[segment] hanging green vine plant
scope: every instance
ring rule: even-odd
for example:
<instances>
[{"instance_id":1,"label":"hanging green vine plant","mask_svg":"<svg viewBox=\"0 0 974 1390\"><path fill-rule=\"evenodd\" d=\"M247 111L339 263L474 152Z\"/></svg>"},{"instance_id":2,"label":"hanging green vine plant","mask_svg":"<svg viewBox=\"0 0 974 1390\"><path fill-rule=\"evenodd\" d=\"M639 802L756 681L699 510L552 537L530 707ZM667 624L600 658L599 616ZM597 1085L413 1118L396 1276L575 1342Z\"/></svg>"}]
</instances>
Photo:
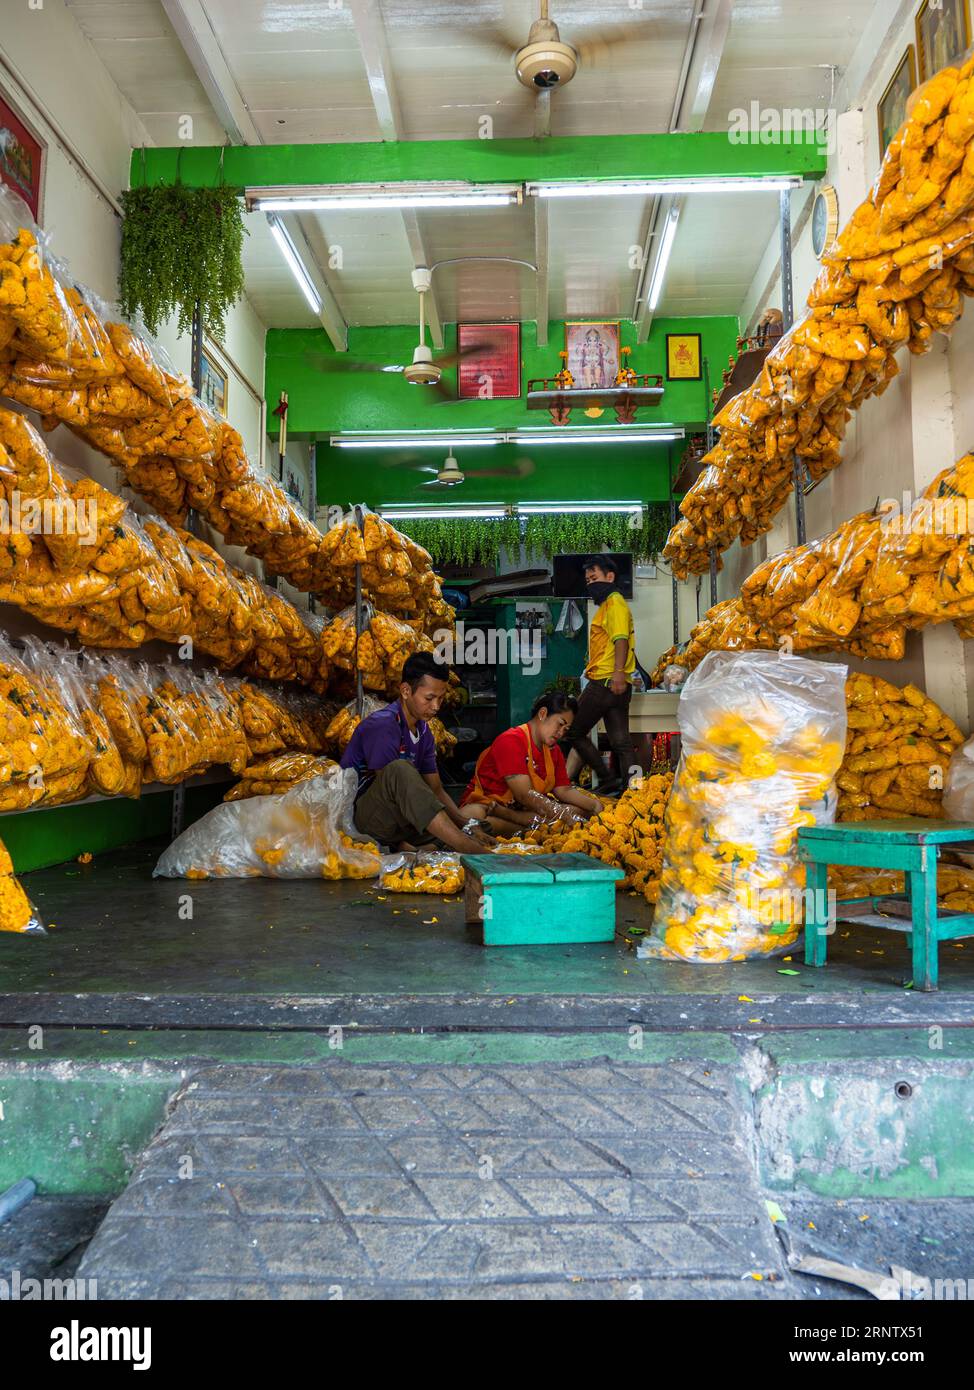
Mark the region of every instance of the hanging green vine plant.
<instances>
[{"instance_id":1,"label":"hanging green vine plant","mask_svg":"<svg viewBox=\"0 0 974 1390\"><path fill-rule=\"evenodd\" d=\"M636 513L616 513L608 515L576 514L530 516L524 521L526 553L541 556L548 560L561 553L632 552L637 560L655 560L665 544L670 525L668 503L651 503ZM516 564L521 542L521 521L515 516L500 520L448 518L398 521L399 528L429 551L438 567L451 564L464 568L476 567L497 568L501 548Z\"/></svg>"},{"instance_id":2,"label":"hanging green vine plant","mask_svg":"<svg viewBox=\"0 0 974 1390\"><path fill-rule=\"evenodd\" d=\"M649 504L637 513L533 515L527 519L525 546L528 554L539 554L550 560L554 555L565 553L632 552L637 560L654 560L662 549L669 529L669 504Z\"/></svg>"},{"instance_id":3,"label":"hanging green vine plant","mask_svg":"<svg viewBox=\"0 0 974 1390\"><path fill-rule=\"evenodd\" d=\"M514 517L500 519L463 519L451 518L398 521L397 526L430 553L435 563L440 566L451 564L466 568L477 566L496 569L502 548L516 559L520 543L519 523Z\"/></svg>"},{"instance_id":4,"label":"hanging green vine plant","mask_svg":"<svg viewBox=\"0 0 974 1390\"><path fill-rule=\"evenodd\" d=\"M199 303L203 327L212 336L222 341L227 310L240 299L245 285L241 252L245 230L242 214L242 189L221 185L209 188L190 188L178 182L170 186L136 187L121 193L123 212L119 285L119 304L126 317L140 316L153 334L166 319L176 313L180 333L190 332L195 305Z\"/></svg>"}]
</instances>

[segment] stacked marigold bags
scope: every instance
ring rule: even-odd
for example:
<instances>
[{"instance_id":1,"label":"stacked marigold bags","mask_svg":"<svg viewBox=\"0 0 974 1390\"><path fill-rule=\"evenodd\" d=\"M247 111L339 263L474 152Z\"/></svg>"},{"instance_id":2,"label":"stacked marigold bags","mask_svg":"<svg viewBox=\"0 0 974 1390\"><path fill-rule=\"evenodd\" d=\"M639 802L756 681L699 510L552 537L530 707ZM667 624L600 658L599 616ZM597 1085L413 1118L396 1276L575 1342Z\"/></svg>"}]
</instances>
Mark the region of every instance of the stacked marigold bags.
<instances>
[{"instance_id":1,"label":"stacked marigold bags","mask_svg":"<svg viewBox=\"0 0 974 1390\"><path fill-rule=\"evenodd\" d=\"M740 598L718 602L692 630L685 651L672 648L660 658L657 670L674 661L693 669L707 651L788 647L795 652L846 652L862 658L900 660L904 655L906 632L952 620L962 638L974 635L974 455L968 454L936 476L906 514L889 511L860 513L820 540L784 551L760 564L743 583Z\"/></svg>"},{"instance_id":2,"label":"stacked marigold bags","mask_svg":"<svg viewBox=\"0 0 974 1390\"><path fill-rule=\"evenodd\" d=\"M753 385L733 399L714 419L721 435L700 476L681 503L682 518L671 531L664 554L678 578L707 570L710 550L724 551L738 538L745 545L769 530L774 517L791 493L795 458L817 479L838 465L847 422L865 399L882 393L898 371L894 353L905 344L913 354L927 351L934 331L949 332L963 311L963 296L974 293L974 57L959 68L945 68L923 87L909 117L888 148L877 181L823 260L825 265L808 298L809 315L780 339Z\"/></svg>"},{"instance_id":3,"label":"stacked marigold bags","mask_svg":"<svg viewBox=\"0 0 974 1390\"><path fill-rule=\"evenodd\" d=\"M0 408L0 495L5 521L5 545L0 546L0 601L13 603L43 623L74 634L87 646L134 648L154 639L184 646L190 640L196 651L213 657L222 665L274 680L298 680L323 691L328 679L315 616L302 614L276 592L236 568L203 541L151 515L140 517L127 503L88 478L56 465L42 438L23 416Z\"/></svg>"}]
</instances>

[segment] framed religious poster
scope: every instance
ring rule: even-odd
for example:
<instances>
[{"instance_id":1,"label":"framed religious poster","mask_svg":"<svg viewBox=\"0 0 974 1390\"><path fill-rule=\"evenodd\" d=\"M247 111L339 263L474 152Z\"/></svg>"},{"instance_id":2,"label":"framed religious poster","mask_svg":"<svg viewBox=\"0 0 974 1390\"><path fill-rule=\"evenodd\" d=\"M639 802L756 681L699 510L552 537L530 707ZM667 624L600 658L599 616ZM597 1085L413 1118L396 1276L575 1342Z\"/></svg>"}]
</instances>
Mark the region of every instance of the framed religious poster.
<instances>
[{"instance_id":1,"label":"framed religious poster","mask_svg":"<svg viewBox=\"0 0 974 1390\"><path fill-rule=\"evenodd\" d=\"M593 389L614 387L620 364L620 321L572 321L565 324L566 364L573 377L575 387Z\"/></svg>"},{"instance_id":2,"label":"framed religious poster","mask_svg":"<svg viewBox=\"0 0 974 1390\"><path fill-rule=\"evenodd\" d=\"M460 361L458 365L458 398L465 399L519 398L521 394L520 323L502 323L498 324L458 324L458 351L480 346L482 350Z\"/></svg>"},{"instance_id":3,"label":"framed religious poster","mask_svg":"<svg viewBox=\"0 0 974 1390\"><path fill-rule=\"evenodd\" d=\"M904 54L879 102L878 115L881 158L885 153L887 148L906 118L907 101L917 82L915 49L911 43Z\"/></svg>"},{"instance_id":4,"label":"framed religious poster","mask_svg":"<svg viewBox=\"0 0 974 1390\"><path fill-rule=\"evenodd\" d=\"M971 43L969 0L924 0L916 16L917 62L918 80L922 83L942 69L957 64Z\"/></svg>"},{"instance_id":5,"label":"framed religious poster","mask_svg":"<svg viewBox=\"0 0 974 1390\"><path fill-rule=\"evenodd\" d=\"M22 198L29 208L36 222L40 224L43 164L46 147L26 124L23 119L0 91L0 180Z\"/></svg>"},{"instance_id":6,"label":"framed religious poster","mask_svg":"<svg viewBox=\"0 0 974 1390\"><path fill-rule=\"evenodd\" d=\"M668 380L700 380L702 375L701 342L701 335L697 333L666 334L666 376Z\"/></svg>"}]
</instances>

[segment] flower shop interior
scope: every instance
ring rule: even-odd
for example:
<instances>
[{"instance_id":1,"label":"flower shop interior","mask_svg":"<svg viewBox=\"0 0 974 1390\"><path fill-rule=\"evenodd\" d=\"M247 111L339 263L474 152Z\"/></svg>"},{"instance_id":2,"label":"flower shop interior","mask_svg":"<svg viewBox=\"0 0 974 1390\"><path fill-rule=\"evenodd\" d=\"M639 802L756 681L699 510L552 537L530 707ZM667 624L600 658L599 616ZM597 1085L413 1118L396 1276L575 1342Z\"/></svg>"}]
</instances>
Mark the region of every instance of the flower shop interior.
<instances>
[{"instance_id":1,"label":"flower shop interior","mask_svg":"<svg viewBox=\"0 0 974 1390\"><path fill-rule=\"evenodd\" d=\"M784 0L769 9L720 0L523 0L457 6L435 0L49 0L5 6L0 52L0 688L6 732L0 764L0 1191L28 1178L38 1194L113 1203L200 1061L222 1067L595 1065L716 1069L747 1113L758 1191L788 1201L959 1204L974 1191L974 1163L962 1138L974 1115L974 773L974 562L965 510L974 493L974 317L974 77L970 0ZM457 801L496 735L527 724L544 692L579 696L592 614L583 566L605 554L618 558L638 659L629 717L637 761L591 814L536 819L470 863L380 846L356 832L348 780L337 766L362 718L399 698L404 660L447 639L451 677L432 729L441 781ZM784 1279L773 1215L751 1279ZM835 1243L865 1266L862 1239L832 1208Z\"/></svg>"}]
</instances>

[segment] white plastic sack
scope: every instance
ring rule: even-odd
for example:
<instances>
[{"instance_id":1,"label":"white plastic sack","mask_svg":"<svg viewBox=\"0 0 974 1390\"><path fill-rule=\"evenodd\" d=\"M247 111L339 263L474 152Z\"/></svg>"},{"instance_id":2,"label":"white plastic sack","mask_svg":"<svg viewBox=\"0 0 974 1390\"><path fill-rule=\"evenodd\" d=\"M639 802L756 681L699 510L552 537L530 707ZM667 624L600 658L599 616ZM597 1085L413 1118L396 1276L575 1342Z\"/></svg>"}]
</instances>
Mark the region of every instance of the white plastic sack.
<instances>
[{"instance_id":1,"label":"white plastic sack","mask_svg":"<svg viewBox=\"0 0 974 1390\"><path fill-rule=\"evenodd\" d=\"M803 920L805 873L796 853L799 827L833 820L836 801L832 784L842 760L846 732L845 667L771 652L709 653L687 680L678 705L682 752L665 818L666 833L659 899L651 937L639 954L698 962L720 962L774 954L794 944Z\"/></svg>"},{"instance_id":2,"label":"white plastic sack","mask_svg":"<svg viewBox=\"0 0 974 1390\"><path fill-rule=\"evenodd\" d=\"M947 820L974 824L974 734L952 754L948 767L942 801L944 816Z\"/></svg>"},{"instance_id":3,"label":"white plastic sack","mask_svg":"<svg viewBox=\"0 0 974 1390\"><path fill-rule=\"evenodd\" d=\"M371 841L354 842L340 827L350 815L358 779L353 769L337 769L300 783L282 795L261 796L217 806L180 835L161 856L153 876L199 879L212 877L341 878L374 878L382 868L378 847Z\"/></svg>"}]
</instances>

